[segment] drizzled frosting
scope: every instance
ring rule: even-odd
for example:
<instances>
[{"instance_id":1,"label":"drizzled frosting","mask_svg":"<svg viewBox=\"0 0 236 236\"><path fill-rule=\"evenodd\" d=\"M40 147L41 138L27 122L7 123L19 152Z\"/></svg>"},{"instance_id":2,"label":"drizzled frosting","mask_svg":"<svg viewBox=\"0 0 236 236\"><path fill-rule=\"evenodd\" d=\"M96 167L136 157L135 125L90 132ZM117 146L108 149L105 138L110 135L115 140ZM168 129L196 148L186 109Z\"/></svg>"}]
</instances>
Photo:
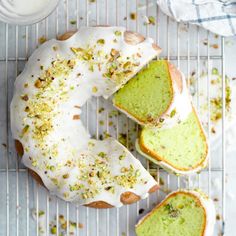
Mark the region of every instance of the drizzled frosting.
<instances>
[{"instance_id":1,"label":"drizzled frosting","mask_svg":"<svg viewBox=\"0 0 236 236\"><path fill-rule=\"evenodd\" d=\"M91 27L89 28L82 28L70 38L65 41L50 40L37 49L30 58L23 72L16 78L14 95L11 105L11 126L14 139L19 140L23 146L24 152L22 159L23 163L39 175L48 189L62 199L80 204L86 204L96 201L104 201L114 206L122 206L120 197L123 192L131 191L142 198L147 197L149 189L157 183L127 149L112 138L101 141L91 139L80 118L81 114L81 108L91 96L108 98L146 64L157 55L157 51L153 48L151 39L147 39L136 45L130 45L125 42L124 37L125 28L119 27Z\"/></svg>"}]
</instances>

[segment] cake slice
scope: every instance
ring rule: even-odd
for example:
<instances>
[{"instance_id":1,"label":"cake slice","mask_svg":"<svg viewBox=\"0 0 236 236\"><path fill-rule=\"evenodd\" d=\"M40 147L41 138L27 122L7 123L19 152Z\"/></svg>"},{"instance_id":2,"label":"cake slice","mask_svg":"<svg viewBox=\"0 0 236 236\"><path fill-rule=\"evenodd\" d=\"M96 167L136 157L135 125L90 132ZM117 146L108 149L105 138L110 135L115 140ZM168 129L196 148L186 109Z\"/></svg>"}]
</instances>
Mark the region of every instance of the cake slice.
<instances>
[{"instance_id":1,"label":"cake slice","mask_svg":"<svg viewBox=\"0 0 236 236\"><path fill-rule=\"evenodd\" d=\"M200 191L194 190L188 191L184 190L180 190L170 194L158 205L148 214L141 219L136 226L136 232L137 236L212 236L213 234L216 214L214 205L212 200L208 198L205 194Z\"/></svg>"},{"instance_id":2,"label":"cake slice","mask_svg":"<svg viewBox=\"0 0 236 236\"><path fill-rule=\"evenodd\" d=\"M177 124L171 128L161 129L150 127L144 127L141 132L140 136L136 143L136 147L139 152L146 157L157 164L161 166L168 171L178 174L183 175L188 174L199 171L207 165L208 159L208 146L206 136L196 113L193 107L192 112L188 115L187 119Z\"/></svg>"},{"instance_id":3,"label":"cake slice","mask_svg":"<svg viewBox=\"0 0 236 236\"><path fill-rule=\"evenodd\" d=\"M113 103L116 108L125 113L131 118L142 125L148 125L160 127L171 127L177 122L186 118L191 108L190 102L185 102L190 99L186 87L185 79L183 75L176 67L165 60L159 60L155 61L152 61L147 67L142 70L114 95Z\"/></svg>"}]
</instances>

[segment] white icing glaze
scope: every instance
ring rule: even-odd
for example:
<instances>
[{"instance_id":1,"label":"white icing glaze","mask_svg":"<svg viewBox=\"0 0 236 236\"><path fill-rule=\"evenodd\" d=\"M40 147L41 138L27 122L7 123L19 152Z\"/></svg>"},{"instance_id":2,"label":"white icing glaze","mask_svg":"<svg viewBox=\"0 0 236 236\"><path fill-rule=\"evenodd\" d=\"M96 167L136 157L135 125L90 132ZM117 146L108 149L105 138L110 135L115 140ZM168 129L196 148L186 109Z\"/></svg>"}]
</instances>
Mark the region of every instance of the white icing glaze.
<instances>
[{"instance_id":1,"label":"white icing glaze","mask_svg":"<svg viewBox=\"0 0 236 236\"><path fill-rule=\"evenodd\" d=\"M50 40L41 46L33 53L25 67L24 71L18 76L15 82L15 91L11 106L11 125L13 137L21 142L24 148L23 163L39 175L50 192L65 200L82 204L86 204L96 201L104 201L114 206L121 207L120 195L129 190L142 198L147 197L149 189L157 183L127 149L112 138L102 141L91 139L79 117L81 113L81 108L91 96L102 96L107 98L126 82L150 60L156 56L157 52L152 46L153 40L147 39L137 45L129 45L124 40L124 27L91 27L81 29L66 41ZM111 67L111 63L116 68L111 77L106 76ZM128 68L123 65L128 62L129 73L123 72ZM111 54L114 48L116 58ZM118 78L119 71L123 76ZM120 56L116 56L118 51Z\"/></svg>"},{"instance_id":2,"label":"white icing glaze","mask_svg":"<svg viewBox=\"0 0 236 236\"><path fill-rule=\"evenodd\" d=\"M182 92L180 92L177 85L175 80L171 80L173 81L173 89L174 93L173 100L168 109L160 118L164 120L161 124L159 128L170 128L174 126L178 123L185 120L188 116L191 111L192 113L192 106L186 82L186 80L185 76L182 72L178 71L181 73L182 85ZM171 116L171 111L175 111L175 115Z\"/></svg>"},{"instance_id":3,"label":"white icing glaze","mask_svg":"<svg viewBox=\"0 0 236 236\"><path fill-rule=\"evenodd\" d=\"M202 206L204 207L206 215L206 223L203 236L212 236L214 232L214 227L216 219L216 212L214 204L212 200L206 195L199 190L187 190L182 189L169 193L162 202L163 202L172 195L180 192L184 192L188 194L191 194L198 198ZM141 219L139 221L136 226L136 227L140 224L141 224L143 220L147 217L153 213L151 212L149 213Z\"/></svg>"}]
</instances>

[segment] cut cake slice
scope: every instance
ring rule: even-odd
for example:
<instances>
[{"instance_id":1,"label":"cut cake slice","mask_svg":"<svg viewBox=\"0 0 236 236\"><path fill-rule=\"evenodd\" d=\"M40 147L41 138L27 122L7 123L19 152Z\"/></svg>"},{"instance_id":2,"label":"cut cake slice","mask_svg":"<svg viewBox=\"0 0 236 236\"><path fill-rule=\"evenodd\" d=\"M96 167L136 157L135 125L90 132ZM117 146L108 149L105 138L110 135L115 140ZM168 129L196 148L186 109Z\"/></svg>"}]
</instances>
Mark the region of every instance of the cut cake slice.
<instances>
[{"instance_id":1,"label":"cut cake slice","mask_svg":"<svg viewBox=\"0 0 236 236\"><path fill-rule=\"evenodd\" d=\"M156 61L152 61L147 67L142 70L114 95L113 102L114 106L137 122L142 125L154 125L159 127L164 125L167 126L173 126L177 121L186 119L186 115L191 109L189 104L183 107L183 102L188 96L185 88L186 86L182 78L183 76L181 72L176 69L176 67L165 60L158 60Z\"/></svg>"},{"instance_id":2,"label":"cut cake slice","mask_svg":"<svg viewBox=\"0 0 236 236\"><path fill-rule=\"evenodd\" d=\"M161 129L149 127L144 127L141 132L140 136L136 143L136 147L139 152L146 157L155 163L161 166L168 171L178 174L183 175L192 173L197 172L204 168L208 162L208 145L205 133L194 109L190 112L186 120L181 122L177 124L171 128Z\"/></svg>"},{"instance_id":3,"label":"cut cake slice","mask_svg":"<svg viewBox=\"0 0 236 236\"><path fill-rule=\"evenodd\" d=\"M135 228L137 236L205 236L212 236L213 234L216 215L214 205L212 200L208 198L205 194L198 190L193 190L189 191L185 190L180 190L170 194L158 205L148 214L141 219L138 223Z\"/></svg>"}]
</instances>

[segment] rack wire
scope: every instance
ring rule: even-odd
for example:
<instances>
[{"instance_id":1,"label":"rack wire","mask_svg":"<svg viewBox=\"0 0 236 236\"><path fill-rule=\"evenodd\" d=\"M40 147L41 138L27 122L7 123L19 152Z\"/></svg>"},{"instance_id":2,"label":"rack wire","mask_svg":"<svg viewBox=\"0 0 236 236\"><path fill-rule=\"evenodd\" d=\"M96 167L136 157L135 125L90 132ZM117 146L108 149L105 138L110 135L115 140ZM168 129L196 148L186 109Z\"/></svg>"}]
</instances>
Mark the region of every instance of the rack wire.
<instances>
[{"instance_id":1,"label":"rack wire","mask_svg":"<svg viewBox=\"0 0 236 236\"><path fill-rule=\"evenodd\" d=\"M226 149L225 136L225 67L224 38L216 36L198 27L174 22L168 16L163 15L153 0L98 0L94 1L80 0L63 0L53 14L41 22L31 26L13 26L0 22L0 104L1 115L0 120L0 139L1 143L0 152L0 236L10 236L51 235L52 225L60 226L62 214L66 220L65 234L70 235L70 220L81 226L75 228L74 235L99 236L115 235L130 236L134 235L134 225L141 216L164 198L169 191L181 188L201 188L215 200L217 211L221 216L215 227L215 235L224 235L225 217L225 196L226 192L225 185L226 178L225 163ZM53 38L69 30L74 30L83 25L115 25L124 26L128 29L139 32L148 37L152 37L163 50L160 58L166 58L176 64L185 74L188 78L195 73L197 95L193 101L197 108L201 105L199 99L199 86L202 68L207 71L208 78L207 83L207 110L208 124L206 131L211 145L215 145L211 141L210 118L211 68L218 67L221 74L222 88L222 125L221 152L216 155L210 151L209 167L200 173L186 178L169 174L157 166L150 163L140 156L134 149L134 141L138 134L139 126L121 114L115 114L111 102L98 98L94 98L86 104L83 114L83 118L87 128L91 134L98 138L106 132L118 139L124 137L127 146L151 173L155 175L162 188L145 200L140 201L135 204L115 209L103 210L91 209L66 203L52 196L32 179L27 170L20 162L16 154L10 130L10 121L9 106L13 92L13 84L16 77L22 70L29 56L36 47L47 39ZM221 187L216 191L214 186L213 179L220 179ZM147 23L148 16L153 16L155 20L155 25ZM41 224L45 226L45 234L41 233ZM35 220L32 216L32 209L36 209ZM130 17L130 12L134 13L135 17ZM55 235L60 236L59 229ZM212 43L219 46L211 47ZM102 113L101 108L106 108ZM188 79L188 84L192 82ZM42 224L42 214L44 216Z\"/></svg>"}]
</instances>

